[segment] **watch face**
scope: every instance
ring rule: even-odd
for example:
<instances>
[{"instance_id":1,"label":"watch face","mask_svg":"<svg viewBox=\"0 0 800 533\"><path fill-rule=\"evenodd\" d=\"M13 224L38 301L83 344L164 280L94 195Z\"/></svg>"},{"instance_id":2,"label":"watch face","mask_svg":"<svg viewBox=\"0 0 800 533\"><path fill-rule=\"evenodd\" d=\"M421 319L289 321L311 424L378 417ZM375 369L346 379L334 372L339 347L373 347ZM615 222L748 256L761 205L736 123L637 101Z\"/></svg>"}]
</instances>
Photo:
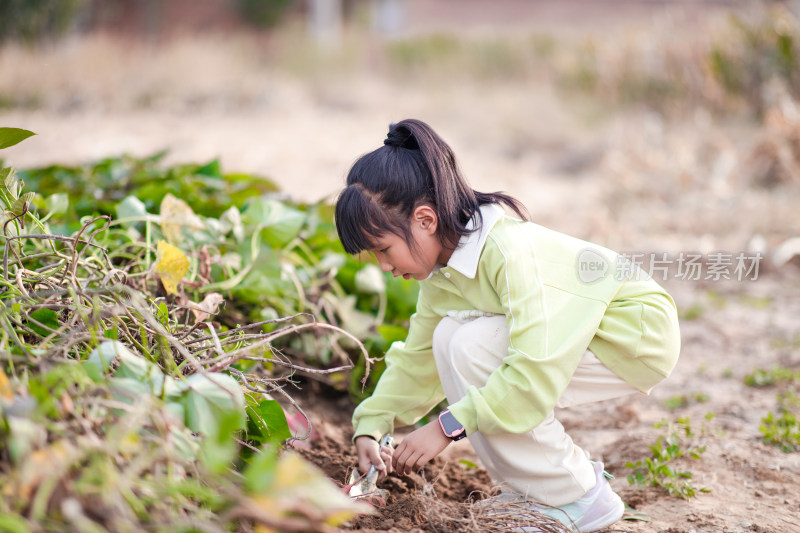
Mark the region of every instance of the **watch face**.
<instances>
[{"instance_id":1,"label":"watch face","mask_svg":"<svg viewBox=\"0 0 800 533\"><path fill-rule=\"evenodd\" d=\"M446 435L451 437L459 434L459 433L464 431L463 427L455 418L449 411L444 411L440 416L440 421Z\"/></svg>"}]
</instances>

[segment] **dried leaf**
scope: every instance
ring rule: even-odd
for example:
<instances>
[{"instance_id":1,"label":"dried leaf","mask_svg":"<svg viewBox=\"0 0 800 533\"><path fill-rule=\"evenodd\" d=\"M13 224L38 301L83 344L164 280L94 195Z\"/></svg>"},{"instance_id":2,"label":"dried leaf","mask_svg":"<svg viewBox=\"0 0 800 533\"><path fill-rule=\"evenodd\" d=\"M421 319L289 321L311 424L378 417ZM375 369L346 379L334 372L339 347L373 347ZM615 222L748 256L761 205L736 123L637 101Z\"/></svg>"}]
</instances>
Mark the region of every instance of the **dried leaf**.
<instances>
[{"instance_id":1,"label":"dried leaf","mask_svg":"<svg viewBox=\"0 0 800 533\"><path fill-rule=\"evenodd\" d=\"M157 256L157 260L154 266L154 271L158 275L168 294L174 295L178 293L177 287L179 283L188 270L189 266L189 260L180 249L162 240L158 242Z\"/></svg>"},{"instance_id":2,"label":"dried leaf","mask_svg":"<svg viewBox=\"0 0 800 533\"><path fill-rule=\"evenodd\" d=\"M184 230L193 231L204 230L205 226L201 219L195 214L190 206L184 201L175 197L171 194L167 194L163 199L160 208L161 228L164 235L169 242L178 244L183 241Z\"/></svg>"},{"instance_id":3,"label":"dried leaf","mask_svg":"<svg viewBox=\"0 0 800 533\"><path fill-rule=\"evenodd\" d=\"M224 302L223 296L219 293L209 293L199 304L193 303L189 303L188 305L195 317L195 324L204 321L212 315L215 315L220 304Z\"/></svg>"}]
</instances>

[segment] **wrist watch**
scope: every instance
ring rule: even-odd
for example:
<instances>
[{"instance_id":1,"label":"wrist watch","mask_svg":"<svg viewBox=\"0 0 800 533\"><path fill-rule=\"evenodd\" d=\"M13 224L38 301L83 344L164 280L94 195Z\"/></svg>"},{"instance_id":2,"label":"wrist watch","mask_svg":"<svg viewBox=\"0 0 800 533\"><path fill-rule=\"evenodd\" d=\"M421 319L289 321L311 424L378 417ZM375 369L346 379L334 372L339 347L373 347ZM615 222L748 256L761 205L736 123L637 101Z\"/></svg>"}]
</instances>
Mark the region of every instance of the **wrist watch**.
<instances>
[{"instance_id":1,"label":"wrist watch","mask_svg":"<svg viewBox=\"0 0 800 533\"><path fill-rule=\"evenodd\" d=\"M448 408L439 414L438 419L442 430L445 436L455 441L461 440L467 436L464 428L457 420L450 411Z\"/></svg>"}]
</instances>

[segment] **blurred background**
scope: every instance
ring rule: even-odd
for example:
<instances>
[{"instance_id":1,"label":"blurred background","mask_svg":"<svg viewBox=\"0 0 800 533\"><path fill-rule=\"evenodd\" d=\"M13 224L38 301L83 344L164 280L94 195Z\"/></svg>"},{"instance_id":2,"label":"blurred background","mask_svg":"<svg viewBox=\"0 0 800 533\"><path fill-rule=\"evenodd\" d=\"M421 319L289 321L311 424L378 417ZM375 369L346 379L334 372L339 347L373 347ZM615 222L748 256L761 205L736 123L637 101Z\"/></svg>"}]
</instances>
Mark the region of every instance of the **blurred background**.
<instances>
[{"instance_id":1,"label":"blurred background","mask_svg":"<svg viewBox=\"0 0 800 533\"><path fill-rule=\"evenodd\" d=\"M800 115L796 104L800 95L800 2L601 0L547 2L532 0L153 0L1 0L0 9L0 124L33 130L39 135L3 153L7 164L22 168L53 164L74 164L121 154L147 156L167 149L166 162L204 162L218 157L224 170L270 177L292 199L311 202L332 196L342 187L347 168L358 155L380 146L389 123L412 116L427 121L452 145L470 182L478 190L505 190L525 201L535 221L620 250L679 252L774 250L800 233Z\"/></svg>"}]
</instances>

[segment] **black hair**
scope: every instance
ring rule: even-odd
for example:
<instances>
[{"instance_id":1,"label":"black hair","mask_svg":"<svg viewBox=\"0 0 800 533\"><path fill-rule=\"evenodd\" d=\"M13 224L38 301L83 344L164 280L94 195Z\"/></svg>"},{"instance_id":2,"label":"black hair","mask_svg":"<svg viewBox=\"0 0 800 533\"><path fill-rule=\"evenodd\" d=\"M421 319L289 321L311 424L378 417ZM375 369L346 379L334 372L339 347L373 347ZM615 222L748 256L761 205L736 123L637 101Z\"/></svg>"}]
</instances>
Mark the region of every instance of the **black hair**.
<instances>
[{"instance_id":1,"label":"black hair","mask_svg":"<svg viewBox=\"0 0 800 533\"><path fill-rule=\"evenodd\" d=\"M336 202L335 215L337 231L346 253L355 254L375 247L376 240L388 233L393 233L403 238L413 251L417 248L409 227L409 220L415 208L421 205L430 205L436 212L438 219L437 235L445 248L455 249L461 237L477 229L468 230L467 225L471 218L480 216L479 206L486 204L505 204L524 220L528 218L525 209L519 201L502 192L484 193L473 190L462 175L450 146L426 123L415 119L407 119L391 125L383 146L360 157L352 166L347 176L346 187L340 194Z\"/></svg>"}]
</instances>

